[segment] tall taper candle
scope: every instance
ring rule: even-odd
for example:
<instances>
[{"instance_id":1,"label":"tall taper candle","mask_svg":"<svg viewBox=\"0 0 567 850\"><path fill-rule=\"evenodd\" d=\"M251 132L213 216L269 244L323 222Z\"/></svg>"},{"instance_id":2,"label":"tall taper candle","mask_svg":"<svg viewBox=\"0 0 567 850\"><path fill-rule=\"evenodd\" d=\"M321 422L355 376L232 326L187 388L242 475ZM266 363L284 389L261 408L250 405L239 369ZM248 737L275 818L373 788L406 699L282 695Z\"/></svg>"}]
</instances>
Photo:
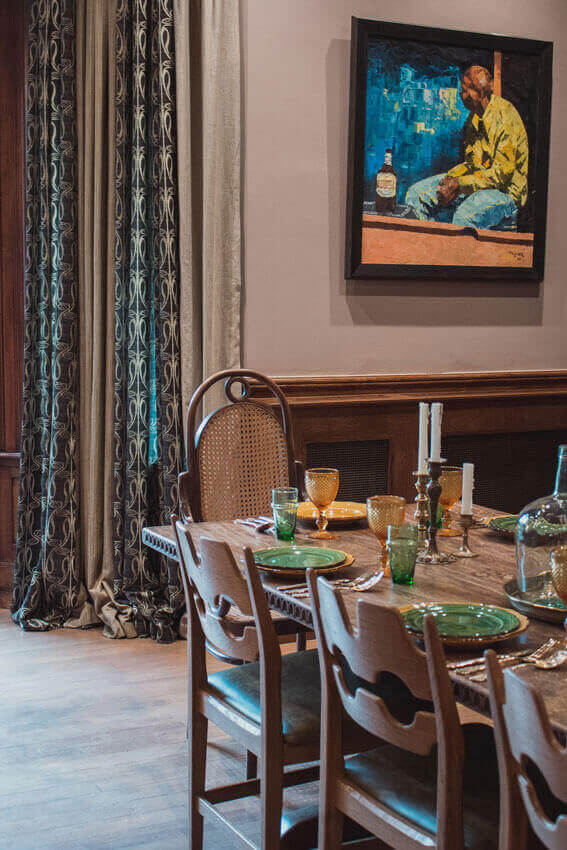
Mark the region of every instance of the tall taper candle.
<instances>
[{"instance_id":1,"label":"tall taper candle","mask_svg":"<svg viewBox=\"0 0 567 850\"><path fill-rule=\"evenodd\" d=\"M439 462L441 458L441 424L443 407L442 403L433 403L431 406L431 436L430 459L435 462Z\"/></svg>"},{"instance_id":2,"label":"tall taper candle","mask_svg":"<svg viewBox=\"0 0 567 850\"><path fill-rule=\"evenodd\" d=\"M469 515L472 514L473 494L474 463L463 463L463 470L462 494L461 507L461 514Z\"/></svg>"},{"instance_id":3,"label":"tall taper candle","mask_svg":"<svg viewBox=\"0 0 567 850\"><path fill-rule=\"evenodd\" d=\"M428 470L427 462L428 442L429 405L429 404L421 402L419 405L419 432L418 455L418 465L417 470L418 474L427 474Z\"/></svg>"}]
</instances>

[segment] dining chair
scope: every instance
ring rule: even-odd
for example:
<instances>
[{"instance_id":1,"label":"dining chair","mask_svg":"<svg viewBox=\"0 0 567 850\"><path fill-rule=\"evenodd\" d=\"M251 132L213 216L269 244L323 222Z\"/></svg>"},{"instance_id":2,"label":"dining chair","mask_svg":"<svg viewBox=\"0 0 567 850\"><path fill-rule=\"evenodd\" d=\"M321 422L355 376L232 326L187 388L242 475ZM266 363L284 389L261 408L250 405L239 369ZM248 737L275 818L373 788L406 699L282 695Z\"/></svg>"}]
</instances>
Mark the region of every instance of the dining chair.
<instances>
[{"instance_id":1,"label":"dining chair","mask_svg":"<svg viewBox=\"0 0 567 850\"><path fill-rule=\"evenodd\" d=\"M341 846L343 823L346 815L395 850L415 850L428 847L446 850L496 850L498 831L498 771L493 737L489 725L461 726L441 642L432 615L425 616L425 652L418 648L396 608L359 598L356 604L356 621L350 621L340 590L310 571L308 575L322 677L321 764L318 847L322 850L335 850ZM338 718L343 709L355 722L381 740L375 749L344 760ZM388 689L379 694L375 685L386 677L397 680L403 696L396 700L387 700Z\"/></svg>"},{"instance_id":2,"label":"dining chair","mask_svg":"<svg viewBox=\"0 0 567 850\"><path fill-rule=\"evenodd\" d=\"M233 369L216 373L202 383L193 394L188 407L186 435L187 470L180 475L179 484L181 517L186 521L215 521L271 514L271 491L273 487L296 486L303 491L303 465L295 459L290 407L284 394L270 378L256 371L245 369ZM212 412L197 426L201 403L207 391L222 381L227 404ZM269 391L275 404L271 405L251 398L251 381ZM239 394L235 394L236 385L240 387Z\"/></svg>"},{"instance_id":3,"label":"dining chair","mask_svg":"<svg viewBox=\"0 0 567 850\"><path fill-rule=\"evenodd\" d=\"M313 650L282 655L264 591L249 547L244 549L244 577L226 542L201 537L199 556L192 539L189 525L174 517L173 522L187 607L188 621L187 649L188 653L189 830L191 850L201 850L203 839L203 814L221 822L238 838L244 840L241 831L215 808L221 802L256 795L261 798L262 850L273 850L279 846L283 786L316 779L317 771L312 767L284 774L284 765L316 761L319 757L320 691L317 653ZM205 778L208 724L210 720L260 758L260 777L227 786L205 790ZM205 658L206 644L246 662L207 676Z\"/></svg>"},{"instance_id":4,"label":"dining chair","mask_svg":"<svg viewBox=\"0 0 567 850\"><path fill-rule=\"evenodd\" d=\"M567 748L561 746L553 732L542 696L512 670L503 670L494 651L488 650L485 655L491 706L499 763L502 801L499 850L525 850L536 846L556 850L567 849Z\"/></svg>"},{"instance_id":5,"label":"dining chair","mask_svg":"<svg viewBox=\"0 0 567 850\"><path fill-rule=\"evenodd\" d=\"M271 491L273 487L294 486L303 491L303 465L295 459L291 415L286 396L272 380L259 372L247 369L233 369L215 373L197 388L190 401L187 414L186 443L187 469L179 475L179 497L181 518L187 521L215 521L271 515ZM210 414L197 426L201 404L205 393L220 382L224 382L224 392L228 403ZM307 629L281 614L272 614L279 635L296 635L296 649L305 650ZM269 390L276 404L272 406L251 398L251 380ZM231 664L237 659L221 658ZM235 394L235 387L240 386L240 394Z\"/></svg>"},{"instance_id":6,"label":"dining chair","mask_svg":"<svg viewBox=\"0 0 567 850\"><path fill-rule=\"evenodd\" d=\"M314 848L316 840L310 841L309 825L300 811L288 813L282 820L282 788L318 779L320 750L321 686L317 649L282 654L265 593L249 547L243 549L243 575L227 542L201 537L198 555L191 533L191 526L173 516L172 521L178 547L180 568L188 612L188 696L189 830L191 850L201 850L203 838L203 815L209 816L222 824L249 847L240 830L215 808L218 803L259 795L261 811L261 850ZM217 788L205 789L207 730L209 720L259 757L260 777ZM345 727L342 739L347 752L358 752L373 745L374 738L344 717ZM206 652L211 645L248 663L207 675ZM283 771L286 765L303 765L291 770ZM288 831L280 838L280 831L288 825Z\"/></svg>"}]
</instances>

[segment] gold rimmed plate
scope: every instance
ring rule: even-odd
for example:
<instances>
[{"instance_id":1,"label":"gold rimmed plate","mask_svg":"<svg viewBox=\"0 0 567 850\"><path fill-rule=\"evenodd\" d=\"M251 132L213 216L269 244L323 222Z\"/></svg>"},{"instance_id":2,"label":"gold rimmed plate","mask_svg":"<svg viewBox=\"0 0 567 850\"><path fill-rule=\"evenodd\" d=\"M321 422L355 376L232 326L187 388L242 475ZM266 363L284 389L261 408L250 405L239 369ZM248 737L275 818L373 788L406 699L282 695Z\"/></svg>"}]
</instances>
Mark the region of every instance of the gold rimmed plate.
<instances>
[{"instance_id":1,"label":"gold rimmed plate","mask_svg":"<svg viewBox=\"0 0 567 850\"><path fill-rule=\"evenodd\" d=\"M526 630L529 624L529 619L517 611L497 606L480 603L420 603L401 607L400 611L406 627L415 637L423 639L423 619L427 613L432 613L435 617L440 637L445 646L455 648L472 648L495 644L512 639Z\"/></svg>"},{"instance_id":2,"label":"gold rimmed plate","mask_svg":"<svg viewBox=\"0 0 567 850\"><path fill-rule=\"evenodd\" d=\"M502 515L504 516L488 517L482 517L480 521L481 521L484 527L488 528L503 537L510 540L514 540L518 517L517 515Z\"/></svg>"},{"instance_id":3,"label":"gold rimmed plate","mask_svg":"<svg viewBox=\"0 0 567 850\"><path fill-rule=\"evenodd\" d=\"M312 546L306 547L276 547L269 549L255 550L254 555L256 565L259 570L281 577L296 577L304 575L306 570L311 568L322 574L326 574L334 572L349 566L354 562L354 556L343 551ZM330 553L325 555L320 553Z\"/></svg>"},{"instance_id":4,"label":"gold rimmed plate","mask_svg":"<svg viewBox=\"0 0 567 850\"><path fill-rule=\"evenodd\" d=\"M334 501L325 511L329 526L333 526L338 527L358 523L366 518L366 504L362 503ZM297 518L303 523L314 525L318 515L317 510L311 502L301 502L298 506Z\"/></svg>"}]
</instances>

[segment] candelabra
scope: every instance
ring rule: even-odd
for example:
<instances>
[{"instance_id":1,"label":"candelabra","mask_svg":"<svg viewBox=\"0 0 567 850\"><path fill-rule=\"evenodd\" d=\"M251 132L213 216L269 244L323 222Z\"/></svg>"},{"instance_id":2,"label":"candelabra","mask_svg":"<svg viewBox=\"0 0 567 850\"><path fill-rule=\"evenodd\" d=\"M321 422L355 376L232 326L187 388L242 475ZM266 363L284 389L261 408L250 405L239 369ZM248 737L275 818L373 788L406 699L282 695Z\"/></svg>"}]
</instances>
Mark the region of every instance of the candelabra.
<instances>
[{"instance_id":1,"label":"candelabra","mask_svg":"<svg viewBox=\"0 0 567 850\"><path fill-rule=\"evenodd\" d=\"M442 489L439 479L442 465L445 461L445 459L436 460L428 459L429 476L430 480L427 488L427 492L429 499L429 532L425 550L418 554L417 563L436 565L450 563L455 561L455 556L447 553L439 552L437 546L437 510L440 496Z\"/></svg>"},{"instance_id":2,"label":"candelabra","mask_svg":"<svg viewBox=\"0 0 567 850\"><path fill-rule=\"evenodd\" d=\"M429 514L428 509L429 500L427 494L427 483L429 479L428 473L424 473L414 472L413 474L416 480L415 485L418 494L415 499L416 507L414 517L417 521L418 529L418 542L420 549L426 545L429 524L428 519Z\"/></svg>"},{"instance_id":3,"label":"candelabra","mask_svg":"<svg viewBox=\"0 0 567 850\"><path fill-rule=\"evenodd\" d=\"M462 544L455 554L457 557L464 558L470 558L477 557L477 553L472 552L469 546L469 530L473 523L473 519L472 514L461 514L460 519L460 524L463 530L463 539Z\"/></svg>"}]
</instances>

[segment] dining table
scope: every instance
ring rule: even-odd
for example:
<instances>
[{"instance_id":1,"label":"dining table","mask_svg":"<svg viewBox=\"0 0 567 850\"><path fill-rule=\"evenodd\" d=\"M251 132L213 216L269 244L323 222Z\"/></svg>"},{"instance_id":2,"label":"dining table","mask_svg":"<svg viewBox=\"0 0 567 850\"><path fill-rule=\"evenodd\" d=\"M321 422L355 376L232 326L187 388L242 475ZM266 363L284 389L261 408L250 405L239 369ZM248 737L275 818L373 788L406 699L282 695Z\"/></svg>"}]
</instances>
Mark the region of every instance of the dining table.
<instances>
[{"instance_id":1,"label":"dining table","mask_svg":"<svg viewBox=\"0 0 567 850\"><path fill-rule=\"evenodd\" d=\"M469 533L470 547L479 557L464 558L442 565L416 564L413 586L393 584L387 576L369 591L343 590L345 609L355 624L357 600L361 598L398 607L426 603L481 603L512 608L503 586L516 577L515 541L503 537L479 522L480 517L499 516L500 512L474 505L472 514L476 521ZM563 746L567 745L567 663L561 667L547 671L529 663L515 669L516 674L527 680L542 697L556 736ZM380 545L369 527L338 528L336 540L306 541L304 531L298 528L295 541L296 545L316 545L341 550L355 557L352 565L329 578L360 575L378 569ZM230 520L191 524L191 533L198 549L202 536L223 540L229 544L237 560L243 561L243 547L257 549L290 544ZM475 681L451 666L451 662L482 655L483 649L468 646L466 650L447 647L446 655L457 701L485 716L490 717L488 686L486 682ZM310 628L313 624L310 597L293 595L285 588L299 580L262 572L262 579L270 608ZM551 637L563 639L562 625L530 618L527 631L493 647L498 654L537 648ZM143 540L146 545L168 557L177 560L175 537L171 525L143 528ZM437 536L439 550L452 554L459 549L462 538ZM406 520L413 521L414 505L407 505Z\"/></svg>"}]
</instances>

